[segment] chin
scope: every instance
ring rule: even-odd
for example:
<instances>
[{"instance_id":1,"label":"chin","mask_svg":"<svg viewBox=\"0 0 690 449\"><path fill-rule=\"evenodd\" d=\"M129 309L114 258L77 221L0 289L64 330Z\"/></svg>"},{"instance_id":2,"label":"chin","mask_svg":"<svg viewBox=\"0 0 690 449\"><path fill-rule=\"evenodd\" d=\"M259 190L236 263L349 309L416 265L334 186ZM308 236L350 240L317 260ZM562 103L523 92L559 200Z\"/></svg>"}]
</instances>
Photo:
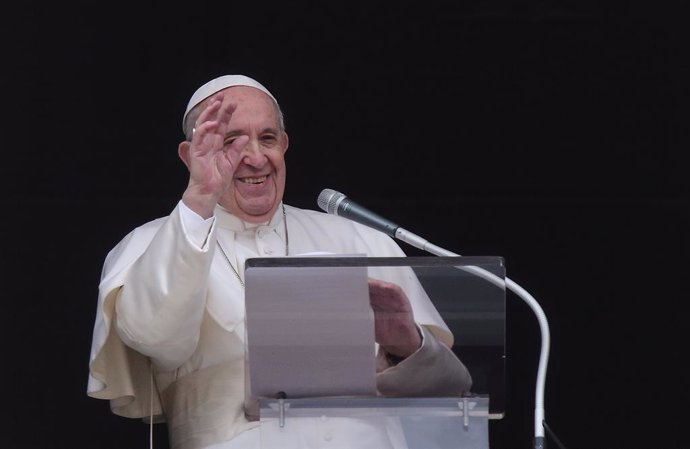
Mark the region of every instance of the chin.
<instances>
[{"instance_id":1,"label":"chin","mask_svg":"<svg viewBox=\"0 0 690 449\"><path fill-rule=\"evenodd\" d=\"M269 220L273 215L279 203L275 202L270 204L262 204L260 205L256 204L240 206L240 209L243 215L254 218L257 221L262 221Z\"/></svg>"}]
</instances>

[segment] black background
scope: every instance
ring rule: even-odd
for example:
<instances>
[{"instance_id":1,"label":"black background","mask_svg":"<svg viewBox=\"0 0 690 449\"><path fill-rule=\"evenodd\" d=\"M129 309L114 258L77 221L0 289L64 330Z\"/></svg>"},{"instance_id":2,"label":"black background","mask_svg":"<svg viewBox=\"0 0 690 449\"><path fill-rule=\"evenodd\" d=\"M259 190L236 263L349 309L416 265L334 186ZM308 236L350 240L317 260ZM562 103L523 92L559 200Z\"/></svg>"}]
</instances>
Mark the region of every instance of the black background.
<instances>
[{"instance_id":1,"label":"black background","mask_svg":"<svg viewBox=\"0 0 690 449\"><path fill-rule=\"evenodd\" d=\"M2 332L2 448L148 448L148 426L112 415L106 402L86 397L87 366L100 270L107 251L133 227L172 211L186 184L186 169L176 156L182 112L191 93L206 80L225 73L243 73L262 81L282 103L289 134L287 204L315 209L320 190L333 188L440 246L463 255L500 255L506 259L508 276L529 291L542 305L550 324L552 341L545 402L547 422L567 448L683 448L687 413L685 317L690 198L687 171L688 68L685 15L675 4L614 2L382 2L185 3L151 2L27 2L2 7L2 164ZM507 417L490 425L491 448L529 448L533 434L534 386L540 340L536 318L519 297L508 294ZM164 429L156 426L157 448L165 443Z\"/></svg>"}]
</instances>

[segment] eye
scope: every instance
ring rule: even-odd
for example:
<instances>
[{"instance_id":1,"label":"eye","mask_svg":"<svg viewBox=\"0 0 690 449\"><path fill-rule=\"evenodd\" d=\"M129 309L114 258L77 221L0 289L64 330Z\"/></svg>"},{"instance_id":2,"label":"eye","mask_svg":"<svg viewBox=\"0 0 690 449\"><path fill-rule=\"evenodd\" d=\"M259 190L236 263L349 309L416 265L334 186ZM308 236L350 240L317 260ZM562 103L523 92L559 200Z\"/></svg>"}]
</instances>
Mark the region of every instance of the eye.
<instances>
[{"instance_id":1,"label":"eye","mask_svg":"<svg viewBox=\"0 0 690 449\"><path fill-rule=\"evenodd\" d=\"M224 145L231 145L236 139L236 137L232 136L234 137L226 137L224 140Z\"/></svg>"},{"instance_id":2,"label":"eye","mask_svg":"<svg viewBox=\"0 0 690 449\"><path fill-rule=\"evenodd\" d=\"M261 137L261 141L265 144L271 145L276 143L277 141L277 136L272 134L266 134L268 135L264 135Z\"/></svg>"}]
</instances>

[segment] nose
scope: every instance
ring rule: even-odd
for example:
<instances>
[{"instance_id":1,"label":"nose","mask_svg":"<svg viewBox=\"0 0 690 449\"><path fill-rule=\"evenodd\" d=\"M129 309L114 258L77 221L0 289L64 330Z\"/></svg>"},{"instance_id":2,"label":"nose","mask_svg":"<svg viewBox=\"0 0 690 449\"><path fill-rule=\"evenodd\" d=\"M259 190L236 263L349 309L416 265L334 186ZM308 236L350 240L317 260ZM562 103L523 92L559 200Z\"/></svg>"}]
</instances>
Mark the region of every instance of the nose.
<instances>
[{"instance_id":1,"label":"nose","mask_svg":"<svg viewBox=\"0 0 690 449\"><path fill-rule=\"evenodd\" d=\"M258 142L254 139L250 139L250 140L244 148L242 152L242 162L248 165L255 166L261 166L265 162L266 158L262 151Z\"/></svg>"}]
</instances>

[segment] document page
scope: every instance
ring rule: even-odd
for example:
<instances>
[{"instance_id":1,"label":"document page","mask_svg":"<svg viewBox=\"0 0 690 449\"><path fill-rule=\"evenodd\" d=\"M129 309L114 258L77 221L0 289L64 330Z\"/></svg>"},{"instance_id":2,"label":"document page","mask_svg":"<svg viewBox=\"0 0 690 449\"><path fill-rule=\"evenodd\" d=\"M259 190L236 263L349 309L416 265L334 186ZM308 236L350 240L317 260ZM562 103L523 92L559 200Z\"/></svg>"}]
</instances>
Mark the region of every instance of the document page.
<instances>
[{"instance_id":1,"label":"document page","mask_svg":"<svg viewBox=\"0 0 690 449\"><path fill-rule=\"evenodd\" d=\"M246 295L246 317L250 392L255 397L274 397L282 391L288 398L359 395L376 395L375 366L374 317L369 302L366 267L340 267L264 266L247 268L245 273Z\"/></svg>"}]
</instances>

